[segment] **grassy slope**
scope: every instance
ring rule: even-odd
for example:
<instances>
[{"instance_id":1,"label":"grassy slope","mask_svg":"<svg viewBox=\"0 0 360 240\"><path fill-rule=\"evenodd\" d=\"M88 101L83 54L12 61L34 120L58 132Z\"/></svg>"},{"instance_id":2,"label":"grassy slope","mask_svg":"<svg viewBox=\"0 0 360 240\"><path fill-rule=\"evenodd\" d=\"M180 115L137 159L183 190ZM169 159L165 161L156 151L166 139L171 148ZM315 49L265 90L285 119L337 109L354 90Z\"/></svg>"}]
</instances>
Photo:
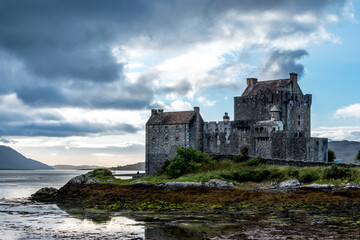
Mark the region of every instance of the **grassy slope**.
<instances>
[{"instance_id":1,"label":"grassy slope","mask_svg":"<svg viewBox=\"0 0 360 240\"><path fill-rule=\"evenodd\" d=\"M360 182L360 168L354 168L350 169L337 167L338 166L328 167L304 167L282 166L263 164L260 158L255 158L242 162L238 163L231 161L220 161L210 166L205 164L200 167L199 171L172 179L165 174L160 174L148 177L142 178L142 180L154 183L170 181L183 182L205 182L211 179L219 179L232 182L237 184L247 182L254 182L259 183L264 182L275 181L279 182L291 179L298 179L303 183L310 183L314 182L319 183L330 183L336 185L342 185L348 182ZM115 183L120 184L126 184L135 180L116 180Z\"/></svg>"}]
</instances>

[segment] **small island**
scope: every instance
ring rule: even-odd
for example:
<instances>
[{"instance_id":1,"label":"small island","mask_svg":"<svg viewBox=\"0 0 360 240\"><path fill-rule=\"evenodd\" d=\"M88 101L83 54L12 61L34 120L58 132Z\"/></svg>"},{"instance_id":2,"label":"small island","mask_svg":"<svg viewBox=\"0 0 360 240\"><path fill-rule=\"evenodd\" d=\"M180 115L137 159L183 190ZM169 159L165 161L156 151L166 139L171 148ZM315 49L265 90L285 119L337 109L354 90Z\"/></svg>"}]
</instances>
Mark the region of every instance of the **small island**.
<instances>
[{"instance_id":1,"label":"small island","mask_svg":"<svg viewBox=\"0 0 360 240\"><path fill-rule=\"evenodd\" d=\"M283 166L268 164L261 157L253 158L241 155L236 160L215 160L208 155L197 151L193 148L179 148L176 157L157 174L139 179L120 180L113 177L111 171L104 169L97 169L72 179L64 186L58 190L49 188L41 189L32 196L31 200L56 203L60 207L72 214L102 214L109 216L118 214L140 218L152 216L175 216L182 215L207 217L211 216L259 218L259 224L263 227L267 227L264 221L276 222L276 219L285 219L293 227L300 226L310 235L314 228L312 224L316 224L322 234L346 234L341 236L353 237L360 226L360 189L359 180L360 168L346 168L335 165L324 167L305 167Z\"/></svg>"}]
</instances>

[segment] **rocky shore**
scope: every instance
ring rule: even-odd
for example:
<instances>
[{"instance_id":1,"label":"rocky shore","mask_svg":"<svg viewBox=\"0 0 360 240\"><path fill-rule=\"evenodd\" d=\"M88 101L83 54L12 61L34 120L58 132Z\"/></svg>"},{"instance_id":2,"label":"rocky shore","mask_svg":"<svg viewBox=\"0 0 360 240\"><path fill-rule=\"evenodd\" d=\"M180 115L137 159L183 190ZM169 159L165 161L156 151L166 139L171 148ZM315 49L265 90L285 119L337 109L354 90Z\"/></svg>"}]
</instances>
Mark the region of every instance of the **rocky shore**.
<instances>
[{"instance_id":1,"label":"rocky shore","mask_svg":"<svg viewBox=\"0 0 360 240\"><path fill-rule=\"evenodd\" d=\"M254 189L244 190L228 182L214 179L204 183L169 182L152 184L141 180L131 184L125 185L113 184L110 176L106 181L100 180L90 174L86 174L73 179L60 189L46 188L40 190L31 197L32 201L49 202L56 203L60 208L74 215L96 216L97 219L108 219L112 216L123 215L137 220L151 223L157 221L159 226L165 226L158 229L151 225L146 232L147 237L154 235L154 239L158 239L159 234L179 236L180 232L196 239L252 239L256 238L273 239L280 236L305 239L311 238L324 239L359 239L358 233L360 229L360 193L359 184L349 183L341 188L326 184L302 184L297 180L289 180L284 182L265 185ZM185 228L181 224L175 228L173 224L183 221L193 221L195 225L202 221L201 227L208 226L208 230L190 229ZM216 230L212 226L215 220L218 224L222 222L223 226Z\"/></svg>"}]
</instances>

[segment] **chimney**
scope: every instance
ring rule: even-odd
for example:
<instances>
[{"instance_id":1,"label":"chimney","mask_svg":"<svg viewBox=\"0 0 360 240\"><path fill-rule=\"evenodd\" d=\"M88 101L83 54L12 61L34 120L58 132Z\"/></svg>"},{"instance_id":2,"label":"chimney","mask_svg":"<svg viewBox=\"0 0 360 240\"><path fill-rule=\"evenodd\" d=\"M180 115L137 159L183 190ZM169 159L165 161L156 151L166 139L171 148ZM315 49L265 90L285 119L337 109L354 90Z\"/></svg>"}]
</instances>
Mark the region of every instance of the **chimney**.
<instances>
[{"instance_id":1,"label":"chimney","mask_svg":"<svg viewBox=\"0 0 360 240\"><path fill-rule=\"evenodd\" d=\"M229 122L230 121L230 117L229 117L227 112L225 112L225 115L223 117L223 121L225 122Z\"/></svg>"},{"instance_id":2,"label":"chimney","mask_svg":"<svg viewBox=\"0 0 360 240\"><path fill-rule=\"evenodd\" d=\"M157 113L157 109L151 109L151 115L156 115Z\"/></svg>"},{"instance_id":3,"label":"chimney","mask_svg":"<svg viewBox=\"0 0 360 240\"><path fill-rule=\"evenodd\" d=\"M159 120L160 123L162 123L163 115L163 109L158 109L158 113L160 117Z\"/></svg>"},{"instance_id":4,"label":"chimney","mask_svg":"<svg viewBox=\"0 0 360 240\"><path fill-rule=\"evenodd\" d=\"M194 107L194 112L196 113L200 113L200 108L198 107Z\"/></svg>"},{"instance_id":5,"label":"chimney","mask_svg":"<svg viewBox=\"0 0 360 240\"><path fill-rule=\"evenodd\" d=\"M289 74L290 76L290 80L294 82L297 82L298 74L296 73L291 73Z\"/></svg>"},{"instance_id":6,"label":"chimney","mask_svg":"<svg viewBox=\"0 0 360 240\"><path fill-rule=\"evenodd\" d=\"M258 80L257 78L247 78L247 84L248 86L252 86L256 84Z\"/></svg>"}]
</instances>

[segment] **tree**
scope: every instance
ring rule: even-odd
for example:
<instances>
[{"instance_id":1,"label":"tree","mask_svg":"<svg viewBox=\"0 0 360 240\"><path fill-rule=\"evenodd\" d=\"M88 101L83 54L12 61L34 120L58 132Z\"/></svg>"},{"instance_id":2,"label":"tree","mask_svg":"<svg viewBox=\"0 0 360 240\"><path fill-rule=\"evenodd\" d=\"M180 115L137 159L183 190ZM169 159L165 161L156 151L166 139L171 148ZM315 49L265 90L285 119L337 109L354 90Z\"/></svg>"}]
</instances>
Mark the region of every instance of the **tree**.
<instances>
[{"instance_id":1,"label":"tree","mask_svg":"<svg viewBox=\"0 0 360 240\"><path fill-rule=\"evenodd\" d=\"M356 160L359 161L360 161L360 150L359 150L356 156Z\"/></svg>"},{"instance_id":2,"label":"tree","mask_svg":"<svg viewBox=\"0 0 360 240\"><path fill-rule=\"evenodd\" d=\"M336 158L335 152L330 149L328 151L328 162L334 162L334 161Z\"/></svg>"}]
</instances>

